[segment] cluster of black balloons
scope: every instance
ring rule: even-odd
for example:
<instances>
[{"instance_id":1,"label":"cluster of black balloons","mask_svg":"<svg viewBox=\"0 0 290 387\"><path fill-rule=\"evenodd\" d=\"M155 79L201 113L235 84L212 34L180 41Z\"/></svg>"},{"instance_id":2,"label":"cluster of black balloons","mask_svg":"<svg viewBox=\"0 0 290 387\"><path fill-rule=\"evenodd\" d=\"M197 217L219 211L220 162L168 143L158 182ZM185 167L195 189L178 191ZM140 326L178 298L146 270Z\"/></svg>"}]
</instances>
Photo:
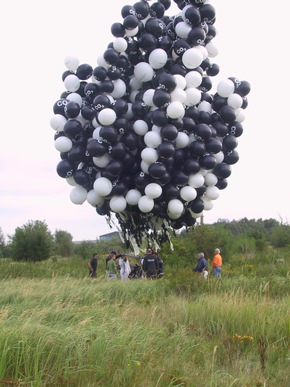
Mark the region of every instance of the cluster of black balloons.
<instances>
[{"instance_id":1,"label":"cluster of black balloons","mask_svg":"<svg viewBox=\"0 0 290 387\"><path fill-rule=\"evenodd\" d=\"M73 186L70 196L71 201L76 204L82 204L86 201L94 207L99 215L107 216L109 220L114 213L125 241L141 246L144 235L149 235L154 242L161 244L168 239L168 230L193 226L198 218L213 207L213 202L227 185L227 179L231 174L231 166L239 160L237 138L243 134L244 109L248 106L247 95L250 91L250 83L231 77L218 82L216 93L211 91L213 85L211 79L219 73L219 66L211 61L219 52L212 41L216 35L215 23L216 17L215 8L206 0L174 0L180 11L176 16L168 16L164 13L171 7L171 0L159 0L151 4L145 0L141 0L132 5L126 5L120 10L123 21L114 23L110 28L114 39L99 57L95 68L86 63L80 64L77 57L65 57L66 69L62 76L65 89L53 106L53 116L50 123L55 132L55 147L60 153L60 160L57 166L57 174Z\"/></svg>"}]
</instances>

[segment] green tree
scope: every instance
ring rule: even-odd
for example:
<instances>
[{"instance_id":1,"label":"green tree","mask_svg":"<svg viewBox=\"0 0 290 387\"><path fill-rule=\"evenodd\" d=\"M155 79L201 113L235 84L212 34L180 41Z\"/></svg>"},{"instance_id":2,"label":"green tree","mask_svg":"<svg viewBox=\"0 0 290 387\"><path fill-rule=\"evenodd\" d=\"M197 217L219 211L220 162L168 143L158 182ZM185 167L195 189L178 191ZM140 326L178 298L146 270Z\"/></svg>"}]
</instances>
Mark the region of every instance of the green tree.
<instances>
[{"instance_id":1,"label":"green tree","mask_svg":"<svg viewBox=\"0 0 290 387\"><path fill-rule=\"evenodd\" d=\"M84 259L90 259L93 254L97 250L96 247L96 243L91 242L87 241L83 241L77 244L76 243L74 250L75 250L75 254L79 256ZM99 251L98 252L99 254Z\"/></svg>"},{"instance_id":2,"label":"green tree","mask_svg":"<svg viewBox=\"0 0 290 387\"><path fill-rule=\"evenodd\" d=\"M16 228L14 235L10 237L11 241L11 254L13 259L19 261L39 261L48 259L51 253L53 245L53 237L47 226L45 222L37 220L35 221L30 220L26 224L21 227Z\"/></svg>"},{"instance_id":3,"label":"green tree","mask_svg":"<svg viewBox=\"0 0 290 387\"><path fill-rule=\"evenodd\" d=\"M73 238L71 234L65 231L61 230L56 230L54 235L55 249L56 254L65 257L73 256L74 250Z\"/></svg>"},{"instance_id":4,"label":"green tree","mask_svg":"<svg viewBox=\"0 0 290 387\"><path fill-rule=\"evenodd\" d=\"M282 224L279 226L277 226L272 229L270 235L270 240L271 244L275 247L284 247L288 245L290 245L290 226L288 225Z\"/></svg>"}]
</instances>

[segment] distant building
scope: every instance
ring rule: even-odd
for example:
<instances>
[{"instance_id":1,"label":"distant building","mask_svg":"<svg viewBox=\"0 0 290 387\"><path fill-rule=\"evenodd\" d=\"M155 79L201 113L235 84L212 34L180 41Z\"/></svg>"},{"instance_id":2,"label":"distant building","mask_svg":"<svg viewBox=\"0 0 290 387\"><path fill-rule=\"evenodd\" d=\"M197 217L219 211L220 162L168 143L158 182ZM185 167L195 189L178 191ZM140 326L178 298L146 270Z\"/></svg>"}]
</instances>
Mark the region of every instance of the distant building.
<instances>
[{"instance_id":1,"label":"distant building","mask_svg":"<svg viewBox=\"0 0 290 387\"><path fill-rule=\"evenodd\" d=\"M121 239L119 234L120 233L116 231L114 232L113 232L105 234L99 236L99 240L102 241L109 241L113 239L117 239L116 238L119 240Z\"/></svg>"},{"instance_id":2,"label":"distant building","mask_svg":"<svg viewBox=\"0 0 290 387\"><path fill-rule=\"evenodd\" d=\"M218 218L217 223L229 223L229 219L222 218Z\"/></svg>"}]
</instances>

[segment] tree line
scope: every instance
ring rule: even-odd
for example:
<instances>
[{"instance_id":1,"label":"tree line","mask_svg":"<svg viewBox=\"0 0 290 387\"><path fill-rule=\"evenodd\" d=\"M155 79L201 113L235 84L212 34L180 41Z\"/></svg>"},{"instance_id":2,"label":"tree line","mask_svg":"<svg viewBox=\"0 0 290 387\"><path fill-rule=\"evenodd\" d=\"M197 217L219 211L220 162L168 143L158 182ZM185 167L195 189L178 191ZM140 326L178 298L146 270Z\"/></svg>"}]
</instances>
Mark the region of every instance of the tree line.
<instances>
[{"instance_id":1,"label":"tree line","mask_svg":"<svg viewBox=\"0 0 290 387\"><path fill-rule=\"evenodd\" d=\"M256 253L262 254L270 246L274 248L284 248L290 246L290 226L286 223L272 219L250 219L244 218L239 220L223 221L211 224L201 224L189 229L182 229L178 232L172 232L170 239L174 247L173 252L169 243L162 244L161 253L174 263L176 257L181 264L183 259L187 259L197 252L202 250L209 259L215 247L220 247L225 255L229 257L234 254L239 253L243 254ZM55 256L66 257L79 256L85 259L89 258L94 251L104 255L113 248L121 252L129 252L128 248L117 238L110 241L85 241L75 244L73 238L69 232L57 229L53 235L45 222L38 220L34 221L30 220L21 227L16 228L15 233L8 236L8 243L5 242L4 234L0 226L0 258L11 258L17 261L41 261Z\"/></svg>"}]
</instances>

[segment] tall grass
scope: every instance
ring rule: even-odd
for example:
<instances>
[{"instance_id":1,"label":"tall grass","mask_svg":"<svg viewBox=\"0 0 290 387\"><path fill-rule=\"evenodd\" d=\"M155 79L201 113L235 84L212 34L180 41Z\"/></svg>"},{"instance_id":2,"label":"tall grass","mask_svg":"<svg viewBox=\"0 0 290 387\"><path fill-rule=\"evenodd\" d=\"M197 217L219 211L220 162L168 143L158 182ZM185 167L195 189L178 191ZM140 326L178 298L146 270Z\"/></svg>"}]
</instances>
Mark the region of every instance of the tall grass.
<instances>
[{"instance_id":1,"label":"tall grass","mask_svg":"<svg viewBox=\"0 0 290 387\"><path fill-rule=\"evenodd\" d=\"M29 386L167 387L172 386L209 387L238 386L277 386L286 387L290 385L289 364L289 346L290 308L289 279L288 275L261 277L242 274L226 275L220 280L201 281L199 277L185 270L178 273L168 270L165 279L153 281L143 279L124 282L106 279L101 266L98 279L87 278L86 262L75 259L71 261L59 259L35 265L21 264L16 277L11 270L15 265L10 261L1 262L0 301L0 380L2 385Z\"/></svg>"}]
</instances>

